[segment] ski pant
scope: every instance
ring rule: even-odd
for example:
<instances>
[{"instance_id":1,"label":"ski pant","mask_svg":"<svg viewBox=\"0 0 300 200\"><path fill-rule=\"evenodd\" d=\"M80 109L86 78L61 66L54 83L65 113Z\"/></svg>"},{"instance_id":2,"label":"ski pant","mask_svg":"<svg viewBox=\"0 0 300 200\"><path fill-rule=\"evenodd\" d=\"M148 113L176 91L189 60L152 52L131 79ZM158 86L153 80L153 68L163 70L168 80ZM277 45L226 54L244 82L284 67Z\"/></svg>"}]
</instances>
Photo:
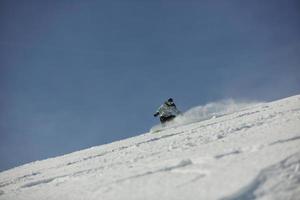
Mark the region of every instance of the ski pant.
<instances>
[{"instance_id":1,"label":"ski pant","mask_svg":"<svg viewBox=\"0 0 300 200\"><path fill-rule=\"evenodd\" d=\"M163 123L164 123L171 120L175 118L177 116L172 115L170 116L165 117L167 116L161 116L160 118L160 122Z\"/></svg>"}]
</instances>

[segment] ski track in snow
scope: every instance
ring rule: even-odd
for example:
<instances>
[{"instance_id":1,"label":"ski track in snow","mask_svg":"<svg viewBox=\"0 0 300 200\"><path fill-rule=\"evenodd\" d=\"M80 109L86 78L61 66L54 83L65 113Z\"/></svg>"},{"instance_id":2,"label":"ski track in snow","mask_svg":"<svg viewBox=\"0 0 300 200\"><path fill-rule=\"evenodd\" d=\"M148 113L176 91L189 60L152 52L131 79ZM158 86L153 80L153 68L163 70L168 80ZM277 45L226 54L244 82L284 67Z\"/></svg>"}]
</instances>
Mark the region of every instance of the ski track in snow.
<instances>
[{"instance_id":1,"label":"ski track in snow","mask_svg":"<svg viewBox=\"0 0 300 200\"><path fill-rule=\"evenodd\" d=\"M5 171L0 173L0 200L51 199L90 199L190 199L224 199L228 200L251 199L297 199L300 195L299 191L300 179L299 173L300 169L300 96L295 96L270 103L254 104L248 107L240 108L233 112L210 115L199 122L194 121L176 124L155 133L150 132L136 137L72 153L67 155L31 163Z\"/></svg>"},{"instance_id":2,"label":"ski track in snow","mask_svg":"<svg viewBox=\"0 0 300 200\"><path fill-rule=\"evenodd\" d=\"M286 159L278 163L264 169L260 171L260 172L253 181L243 188L241 189L235 194L230 197L224 198L221 200L246 200L255 199L261 197L272 199L299 199L300 195L300 186L299 188L300 182L300 151L299 153L294 154ZM264 187L268 187L268 190L265 190Z\"/></svg>"}]
</instances>

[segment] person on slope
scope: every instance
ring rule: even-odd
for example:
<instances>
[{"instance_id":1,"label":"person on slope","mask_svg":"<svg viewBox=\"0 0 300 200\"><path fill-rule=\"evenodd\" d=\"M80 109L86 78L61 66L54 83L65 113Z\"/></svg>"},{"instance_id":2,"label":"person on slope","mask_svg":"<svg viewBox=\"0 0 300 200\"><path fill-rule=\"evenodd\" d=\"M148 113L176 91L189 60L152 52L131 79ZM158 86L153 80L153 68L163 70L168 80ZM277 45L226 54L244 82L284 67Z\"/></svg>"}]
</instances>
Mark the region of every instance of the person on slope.
<instances>
[{"instance_id":1,"label":"person on slope","mask_svg":"<svg viewBox=\"0 0 300 200\"><path fill-rule=\"evenodd\" d=\"M160 116L160 121L162 124L173 119L178 115L180 114L180 112L177 108L172 98L169 98L168 100L163 103L165 104L163 104L159 107L157 111L154 115L154 117Z\"/></svg>"}]
</instances>

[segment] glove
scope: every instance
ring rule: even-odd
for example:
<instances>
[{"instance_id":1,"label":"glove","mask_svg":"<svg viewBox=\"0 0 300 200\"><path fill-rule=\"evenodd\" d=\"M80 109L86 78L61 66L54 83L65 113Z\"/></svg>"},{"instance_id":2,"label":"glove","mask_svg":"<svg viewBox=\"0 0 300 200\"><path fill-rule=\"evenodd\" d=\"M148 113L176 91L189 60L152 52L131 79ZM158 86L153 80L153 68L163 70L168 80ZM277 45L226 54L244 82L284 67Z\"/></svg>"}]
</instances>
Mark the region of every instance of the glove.
<instances>
[{"instance_id":1,"label":"glove","mask_svg":"<svg viewBox=\"0 0 300 200\"><path fill-rule=\"evenodd\" d=\"M157 117L159 114L157 111L154 115L154 117Z\"/></svg>"}]
</instances>

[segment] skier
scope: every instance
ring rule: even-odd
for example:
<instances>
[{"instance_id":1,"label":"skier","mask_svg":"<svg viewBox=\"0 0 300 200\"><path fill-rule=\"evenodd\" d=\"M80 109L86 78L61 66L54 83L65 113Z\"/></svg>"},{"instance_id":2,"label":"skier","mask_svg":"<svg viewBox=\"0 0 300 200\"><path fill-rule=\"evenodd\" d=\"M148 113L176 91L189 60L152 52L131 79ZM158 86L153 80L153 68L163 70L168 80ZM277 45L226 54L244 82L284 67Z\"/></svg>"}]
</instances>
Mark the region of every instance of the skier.
<instances>
[{"instance_id":1,"label":"skier","mask_svg":"<svg viewBox=\"0 0 300 200\"><path fill-rule=\"evenodd\" d=\"M154 117L160 116L160 121L162 124L173 119L178 115L180 114L180 112L177 108L172 98L169 98L168 100L164 102L164 104L159 107L157 111L154 115Z\"/></svg>"}]
</instances>

